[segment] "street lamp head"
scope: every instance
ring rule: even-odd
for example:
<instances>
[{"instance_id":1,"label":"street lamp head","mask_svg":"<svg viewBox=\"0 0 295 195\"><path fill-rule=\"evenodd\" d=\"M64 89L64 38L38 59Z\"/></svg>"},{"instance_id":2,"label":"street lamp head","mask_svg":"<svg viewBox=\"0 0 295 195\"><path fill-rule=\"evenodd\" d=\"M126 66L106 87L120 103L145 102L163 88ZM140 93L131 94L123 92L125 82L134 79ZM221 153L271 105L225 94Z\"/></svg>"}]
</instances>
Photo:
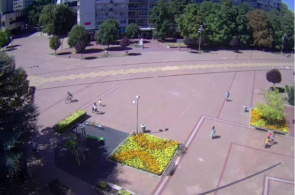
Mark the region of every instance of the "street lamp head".
<instances>
[{"instance_id":1,"label":"street lamp head","mask_svg":"<svg viewBox=\"0 0 295 195\"><path fill-rule=\"evenodd\" d=\"M134 104L136 104L138 102L134 100L133 103Z\"/></svg>"},{"instance_id":2,"label":"street lamp head","mask_svg":"<svg viewBox=\"0 0 295 195\"><path fill-rule=\"evenodd\" d=\"M136 97L137 100L141 98L140 97L138 94Z\"/></svg>"}]
</instances>

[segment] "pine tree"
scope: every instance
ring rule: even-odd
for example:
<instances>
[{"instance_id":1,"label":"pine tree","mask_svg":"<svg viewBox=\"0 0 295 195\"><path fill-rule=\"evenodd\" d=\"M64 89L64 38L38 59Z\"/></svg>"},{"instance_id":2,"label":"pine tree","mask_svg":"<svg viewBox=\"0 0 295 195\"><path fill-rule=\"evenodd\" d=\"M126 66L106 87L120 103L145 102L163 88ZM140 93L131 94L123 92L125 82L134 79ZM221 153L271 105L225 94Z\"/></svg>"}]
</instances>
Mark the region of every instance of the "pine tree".
<instances>
[{"instance_id":1,"label":"pine tree","mask_svg":"<svg viewBox=\"0 0 295 195\"><path fill-rule=\"evenodd\" d=\"M29 82L27 79L27 74L23 69L19 68L16 69L14 60L5 53L0 52L0 183L11 183L20 177L20 173L26 171L26 160L28 154L25 145L30 135L37 129L36 122L38 115L37 109L34 103L34 98L35 88L29 86Z\"/></svg>"}]
</instances>

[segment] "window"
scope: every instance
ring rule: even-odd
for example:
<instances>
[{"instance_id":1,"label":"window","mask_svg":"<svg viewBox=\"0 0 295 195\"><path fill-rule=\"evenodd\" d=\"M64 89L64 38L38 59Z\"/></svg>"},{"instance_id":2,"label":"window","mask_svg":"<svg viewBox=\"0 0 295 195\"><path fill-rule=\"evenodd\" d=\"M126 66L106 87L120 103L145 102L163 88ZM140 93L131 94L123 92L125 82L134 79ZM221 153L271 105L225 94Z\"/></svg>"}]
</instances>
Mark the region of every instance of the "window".
<instances>
[{"instance_id":1,"label":"window","mask_svg":"<svg viewBox=\"0 0 295 195\"><path fill-rule=\"evenodd\" d=\"M121 25L122 24L126 24L126 20L120 20Z\"/></svg>"}]
</instances>

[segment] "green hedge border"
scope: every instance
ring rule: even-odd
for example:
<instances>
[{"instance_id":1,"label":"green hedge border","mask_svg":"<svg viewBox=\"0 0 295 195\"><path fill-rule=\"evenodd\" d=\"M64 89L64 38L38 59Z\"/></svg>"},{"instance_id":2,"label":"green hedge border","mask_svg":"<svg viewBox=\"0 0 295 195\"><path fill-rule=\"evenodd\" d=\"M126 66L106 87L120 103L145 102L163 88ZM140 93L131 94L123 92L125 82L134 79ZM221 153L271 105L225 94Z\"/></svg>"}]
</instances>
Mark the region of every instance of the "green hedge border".
<instances>
[{"instance_id":1,"label":"green hedge border","mask_svg":"<svg viewBox=\"0 0 295 195\"><path fill-rule=\"evenodd\" d=\"M58 133L62 134L71 128L77 123L81 121L86 116L87 112L83 110L77 110L67 117L60 121L55 125L53 127L54 131Z\"/></svg>"}]
</instances>

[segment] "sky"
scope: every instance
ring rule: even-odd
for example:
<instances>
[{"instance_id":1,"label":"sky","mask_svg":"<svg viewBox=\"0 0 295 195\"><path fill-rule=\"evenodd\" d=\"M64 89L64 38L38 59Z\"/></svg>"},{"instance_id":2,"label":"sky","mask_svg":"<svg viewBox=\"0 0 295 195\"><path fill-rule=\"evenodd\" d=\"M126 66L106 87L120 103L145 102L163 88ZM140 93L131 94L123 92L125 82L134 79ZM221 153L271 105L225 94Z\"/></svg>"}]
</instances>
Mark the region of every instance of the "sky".
<instances>
[{"instance_id":1,"label":"sky","mask_svg":"<svg viewBox=\"0 0 295 195\"><path fill-rule=\"evenodd\" d=\"M287 4L287 5L290 11L291 10L293 13L294 11L294 0L283 0L283 3Z\"/></svg>"}]
</instances>

